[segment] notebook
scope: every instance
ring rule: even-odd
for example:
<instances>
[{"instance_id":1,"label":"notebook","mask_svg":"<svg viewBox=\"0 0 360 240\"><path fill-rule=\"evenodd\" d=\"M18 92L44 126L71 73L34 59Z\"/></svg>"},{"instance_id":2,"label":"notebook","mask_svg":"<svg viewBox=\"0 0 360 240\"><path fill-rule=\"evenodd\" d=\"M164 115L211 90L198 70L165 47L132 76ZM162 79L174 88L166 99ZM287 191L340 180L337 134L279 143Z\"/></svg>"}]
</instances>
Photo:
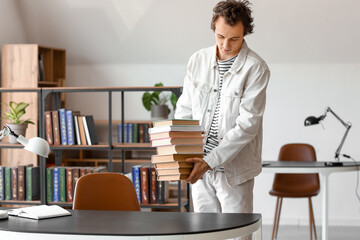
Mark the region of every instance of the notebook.
<instances>
[{"instance_id":1,"label":"notebook","mask_svg":"<svg viewBox=\"0 0 360 240\"><path fill-rule=\"evenodd\" d=\"M8 215L10 216L14 216L27 218L39 220L42 219L71 215L72 214L68 211L59 206L55 205L47 206L49 205L41 205L37 206L27 207L22 208L12 209L8 210Z\"/></svg>"}]
</instances>

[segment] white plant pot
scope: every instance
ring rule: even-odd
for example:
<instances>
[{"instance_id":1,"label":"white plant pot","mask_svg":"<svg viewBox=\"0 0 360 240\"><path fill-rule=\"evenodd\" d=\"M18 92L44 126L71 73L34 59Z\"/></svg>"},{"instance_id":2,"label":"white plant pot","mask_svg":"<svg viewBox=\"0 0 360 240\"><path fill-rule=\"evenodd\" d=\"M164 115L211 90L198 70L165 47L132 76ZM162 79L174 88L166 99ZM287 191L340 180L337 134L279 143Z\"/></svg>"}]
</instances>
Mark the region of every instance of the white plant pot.
<instances>
[{"instance_id":1,"label":"white plant pot","mask_svg":"<svg viewBox=\"0 0 360 240\"><path fill-rule=\"evenodd\" d=\"M168 106L166 105L151 105L151 118L152 120L156 120L167 119L168 117Z\"/></svg>"},{"instance_id":2,"label":"white plant pot","mask_svg":"<svg viewBox=\"0 0 360 240\"><path fill-rule=\"evenodd\" d=\"M21 135L25 137L27 126L28 128L28 124L7 124L13 132L17 134L17 135ZM11 135L10 136L10 142L11 144L15 144L18 143L16 139L17 138Z\"/></svg>"}]
</instances>

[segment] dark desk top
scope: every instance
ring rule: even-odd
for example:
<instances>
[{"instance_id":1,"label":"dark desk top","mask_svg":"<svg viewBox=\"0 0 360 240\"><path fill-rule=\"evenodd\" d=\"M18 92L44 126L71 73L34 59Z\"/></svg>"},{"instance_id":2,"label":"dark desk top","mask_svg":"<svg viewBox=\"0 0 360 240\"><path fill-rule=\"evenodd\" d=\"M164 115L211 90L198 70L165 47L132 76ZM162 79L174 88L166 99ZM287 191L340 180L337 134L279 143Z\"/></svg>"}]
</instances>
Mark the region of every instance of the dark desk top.
<instances>
[{"instance_id":1,"label":"dark desk top","mask_svg":"<svg viewBox=\"0 0 360 240\"><path fill-rule=\"evenodd\" d=\"M318 162L320 161L314 162L307 162L289 161L263 161L262 164L264 168L273 168L290 167L299 168L297 167L310 168L315 168L324 167L322 168L329 167L352 167L359 166L360 168L360 162L342 162L343 164L343 166L337 166L327 165L328 162Z\"/></svg>"},{"instance_id":2,"label":"dark desk top","mask_svg":"<svg viewBox=\"0 0 360 240\"><path fill-rule=\"evenodd\" d=\"M59 234L100 235L138 236L164 235L177 235L205 233L229 230L247 226L257 222L261 218L261 214L213 213L190 213L168 212L136 212L104 211L71 210L72 216L54 218L39 220L34 220L23 218L10 216L8 220L0 220L0 230L18 232Z\"/></svg>"}]
</instances>

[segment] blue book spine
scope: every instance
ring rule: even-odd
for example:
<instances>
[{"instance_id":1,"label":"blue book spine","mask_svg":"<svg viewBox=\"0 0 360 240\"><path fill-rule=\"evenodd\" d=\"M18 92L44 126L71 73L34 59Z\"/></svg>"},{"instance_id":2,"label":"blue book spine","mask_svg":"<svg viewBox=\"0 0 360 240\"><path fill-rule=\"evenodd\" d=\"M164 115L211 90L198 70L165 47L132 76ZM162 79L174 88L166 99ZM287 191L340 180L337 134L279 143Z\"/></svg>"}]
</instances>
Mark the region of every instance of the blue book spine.
<instances>
[{"instance_id":1,"label":"blue book spine","mask_svg":"<svg viewBox=\"0 0 360 240\"><path fill-rule=\"evenodd\" d=\"M128 124L124 124L124 143L128 143L128 136L129 138L128 133Z\"/></svg>"},{"instance_id":2,"label":"blue book spine","mask_svg":"<svg viewBox=\"0 0 360 240\"><path fill-rule=\"evenodd\" d=\"M141 188L140 175L140 171L141 165L137 165L132 167L132 178L134 186L139 203L141 203Z\"/></svg>"},{"instance_id":3,"label":"blue book spine","mask_svg":"<svg viewBox=\"0 0 360 240\"><path fill-rule=\"evenodd\" d=\"M73 111L71 110L67 110L66 113L66 117L67 135L67 144L70 145L74 145L75 143L74 125L73 120Z\"/></svg>"},{"instance_id":4,"label":"blue book spine","mask_svg":"<svg viewBox=\"0 0 360 240\"><path fill-rule=\"evenodd\" d=\"M5 200L5 178L4 167L0 166L0 200Z\"/></svg>"},{"instance_id":5,"label":"blue book spine","mask_svg":"<svg viewBox=\"0 0 360 240\"><path fill-rule=\"evenodd\" d=\"M66 119L66 110L64 109L59 109L59 115L60 129L61 135L60 133L61 141L61 145L67 145L67 136Z\"/></svg>"},{"instance_id":6,"label":"blue book spine","mask_svg":"<svg viewBox=\"0 0 360 240\"><path fill-rule=\"evenodd\" d=\"M53 175L54 173L53 178L53 200L54 202L58 202L60 201L59 194L59 168L54 168Z\"/></svg>"},{"instance_id":7,"label":"blue book spine","mask_svg":"<svg viewBox=\"0 0 360 240\"><path fill-rule=\"evenodd\" d=\"M122 143L122 124L118 124L118 132L117 141L118 143Z\"/></svg>"},{"instance_id":8,"label":"blue book spine","mask_svg":"<svg viewBox=\"0 0 360 240\"><path fill-rule=\"evenodd\" d=\"M133 142L133 124L128 124L128 125L127 132L128 130L127 134L128 136L128 141L126 142L131 143Z\"/></svg>"}]
</instances>

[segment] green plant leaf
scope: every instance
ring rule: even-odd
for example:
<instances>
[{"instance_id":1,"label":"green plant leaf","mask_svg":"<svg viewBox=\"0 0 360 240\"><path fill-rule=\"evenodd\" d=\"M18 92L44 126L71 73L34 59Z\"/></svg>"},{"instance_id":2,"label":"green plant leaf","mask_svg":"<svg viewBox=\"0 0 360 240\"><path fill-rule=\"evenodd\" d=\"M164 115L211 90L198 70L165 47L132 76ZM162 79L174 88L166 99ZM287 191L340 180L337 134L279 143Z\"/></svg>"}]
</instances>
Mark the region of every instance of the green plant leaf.
<instances>
[{"instance_id":1,"label":"green plant leaf","mask_svg":"<svg viewBox=\"0 0 360 240\"><path fill-rule=\"evenodd\" d=\"M161 83L157 83L153 86L158 87L163 87L164 86L163 83L159 82Z\"/></svg>"},{"instance_id":2,"label":"green plant leaf","mask_svg":"<svg viewBox=\"0 0 360 240\"><path fill-rule=\"evenodd\" d=\"M174 110L176 109L177 100L178 100L177 96L173 93L172 92L170 99L172 105Z\"/></svg>"},{"instance_id":3,"label":"green plant leaf","mask_svg":"<svg viewBox=\"0 0 360 240\"><path fill-rule=\"evenodd\" d=\"M25 108L29 106L29 104L23 102L19 102L21 103L17 104L14 111L17 112L19 112L24 111L25 114L25 109Z\"/></svg>"},{"instance_id":4,"label":"green plant leaf","mask_svg":"<svg viewBox=\"0 0 360 240\"><path fill-rule=\"evenodd\" d=\"M143 95L142 99L143 105L144 106L146 110L150 111L151 107L151 102L152 94L148 93L150 92L145 92Z\"/></svg>"}]
</instances>

